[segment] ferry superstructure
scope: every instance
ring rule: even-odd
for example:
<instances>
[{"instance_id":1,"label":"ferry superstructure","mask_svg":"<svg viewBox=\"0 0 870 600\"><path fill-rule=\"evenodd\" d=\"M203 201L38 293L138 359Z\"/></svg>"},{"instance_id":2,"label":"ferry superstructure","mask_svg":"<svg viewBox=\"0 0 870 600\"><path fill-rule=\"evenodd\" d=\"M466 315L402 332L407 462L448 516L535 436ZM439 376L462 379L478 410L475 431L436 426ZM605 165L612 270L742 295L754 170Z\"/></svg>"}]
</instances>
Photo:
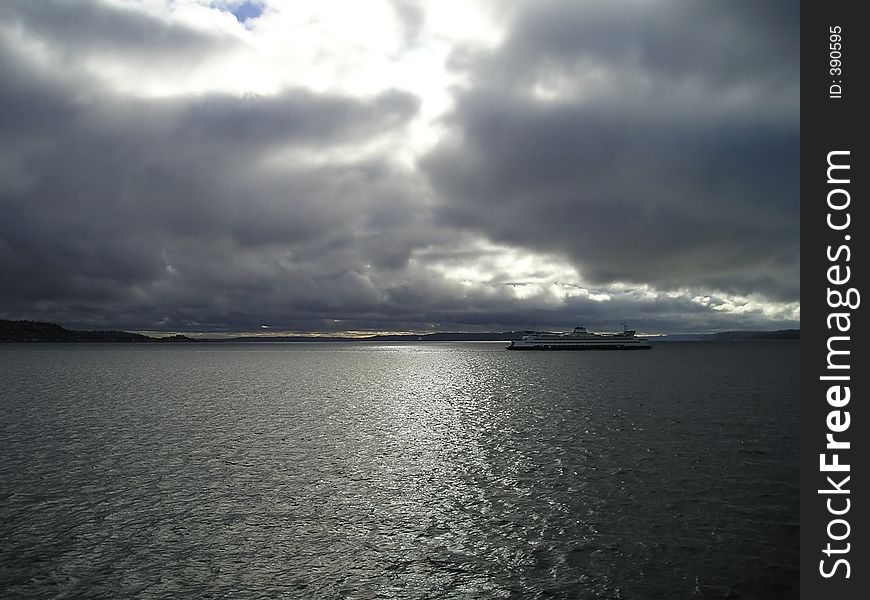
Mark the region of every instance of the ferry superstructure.
<instances>
[{"instance_id":1,"label":"ferry superstructure","mask_svg":"<svg viewBox=\"0 0 870 600\"><path fill-rule=\"evenodd\" d=\"M625 329L622 333L606 334L590 333L583 327L577 326L569 333L557 333L535 332L523 336L521 340L511 341L508 350L648 350L652 348L648 339L635 336L637 331Z\"/></svg>"}]
</instances>

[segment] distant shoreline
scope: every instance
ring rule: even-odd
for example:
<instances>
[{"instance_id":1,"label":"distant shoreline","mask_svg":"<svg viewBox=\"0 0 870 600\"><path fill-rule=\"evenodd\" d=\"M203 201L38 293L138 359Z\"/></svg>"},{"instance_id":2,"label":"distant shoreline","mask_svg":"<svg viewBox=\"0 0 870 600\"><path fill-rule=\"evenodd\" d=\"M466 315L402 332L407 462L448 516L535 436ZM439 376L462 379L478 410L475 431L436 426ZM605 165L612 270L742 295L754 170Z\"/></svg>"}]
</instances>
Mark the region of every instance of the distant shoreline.
<instances>
[{"instance_id":1,"label":"distant shoreline","mask_svg":"<svg viewBox=\"0 0 870 600\"><path fill-rule=\"evenodd\" d=\"M239 336L223 338L193 338L180 334L161 337L154 337L142 334L116 330L102 331L83 331L67 329L57 324L37 321L18 321L0 320L0 342L23 343L176 343L229 343L324 342L393 342L482 341L505 342L519 339L530 331L512 331L475 333L459 332L446 332L426 334L386 334L361 337L297 335L271 336ZM768 331L732 331L709 334L677 334L652 337L651 342L700 341L763 341L800 340L800 329Z\"/></svg>"}]
</instances>

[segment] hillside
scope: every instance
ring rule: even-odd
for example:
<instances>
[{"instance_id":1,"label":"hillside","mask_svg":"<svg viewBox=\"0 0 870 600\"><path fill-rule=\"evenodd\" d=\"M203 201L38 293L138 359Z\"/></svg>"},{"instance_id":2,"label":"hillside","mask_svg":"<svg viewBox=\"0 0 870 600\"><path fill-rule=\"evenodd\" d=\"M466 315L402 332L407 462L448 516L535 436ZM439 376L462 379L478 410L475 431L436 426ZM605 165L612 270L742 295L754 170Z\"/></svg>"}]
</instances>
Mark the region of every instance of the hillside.
<instances>
[{"instance_id":1,"label":"hillside","mask_svg":"<svg viewBox=\"0 0 870 600\"><path fill-rule=\"evenodd\" d=\"M0 320L0 342L65 342L69 343L82 342L145 342L168 341L190 341L184 336L175 336L168 338L159 339L140 334L114 330L100 331L86 331L68 330L56 324L43 322L26 320L20 321Z\"/></svg>"}]
</instances>

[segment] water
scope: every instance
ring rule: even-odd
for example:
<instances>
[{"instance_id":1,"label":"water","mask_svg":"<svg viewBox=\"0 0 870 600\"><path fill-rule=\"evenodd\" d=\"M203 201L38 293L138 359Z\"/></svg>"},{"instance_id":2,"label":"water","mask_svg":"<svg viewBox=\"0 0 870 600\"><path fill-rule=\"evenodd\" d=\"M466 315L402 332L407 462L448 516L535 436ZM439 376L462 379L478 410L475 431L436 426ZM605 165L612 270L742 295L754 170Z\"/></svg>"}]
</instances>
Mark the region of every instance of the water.
<instances>
[{"instance_id":1,"label":"water","mask_svg":"<svg viewBox=\"0 0 870 600\"><path fill-rule=\"evenodd\" d=\"M11 598L133 597L236 598L798 598L798 343L663 343L646 353L510 353L497 344L61 345L0 345L0 596Z\"/></svg>"}]
</instances>

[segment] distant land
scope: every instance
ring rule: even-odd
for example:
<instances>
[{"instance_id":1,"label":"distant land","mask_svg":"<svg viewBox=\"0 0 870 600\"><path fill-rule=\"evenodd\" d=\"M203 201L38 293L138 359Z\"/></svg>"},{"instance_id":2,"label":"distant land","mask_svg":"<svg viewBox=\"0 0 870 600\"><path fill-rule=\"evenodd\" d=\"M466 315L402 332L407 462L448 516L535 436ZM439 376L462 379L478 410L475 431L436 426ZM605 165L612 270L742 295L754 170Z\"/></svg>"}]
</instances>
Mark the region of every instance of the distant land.
<instances>
[{"instance_id":1,"label":"distant land","mask_svg":"<svg viewBox=\"0 0 870 600\"><path fill-rule=\"evenodd\" d=\"M241 336L216 339L197 339L182 335L156 337L116 330L84 331L70 330L53 323L26 320L20 321L0 320L0 342L63 342L67 343L86 342L207 342L211 343L234 342L348 342L371 341L381 342L436 341L503 341L518 340L531 331L513 331L474 333L460 332L448 332L416 335L412 334L392 334L361 337L295 335L261 336ZM732 331L709 334L678 334L658 336L650 339L655 342L694 341L716 341L800 340L800 329L770 331Z\"/></svg>"},{"instance_id":2,"label":"distant land","mask_svg":"<svg viewBox=\"0 0 870 600\"><path fill-rule=\"evenodd\" d=\"M800 340L800 329L787 329L785 330L759 331L729 331L710 334L674 334L661 336L654 338L654 341L747 341L770 340Z\"/></svg>"},{"instance_id":3,"label":"distant land","mask_svg":"<svg viewBox=\"0 0 870 600\"><path fill-rule=\"evenodd\" d=\"M44 322L23 320L19 321L0 320L0 342L146 342L169 341L194 341L184 336L171 336L164 338L156 338L140 334L114 330L104 331L86 331L68 330L56 324Z\"/></svg>"}]
</instances>

